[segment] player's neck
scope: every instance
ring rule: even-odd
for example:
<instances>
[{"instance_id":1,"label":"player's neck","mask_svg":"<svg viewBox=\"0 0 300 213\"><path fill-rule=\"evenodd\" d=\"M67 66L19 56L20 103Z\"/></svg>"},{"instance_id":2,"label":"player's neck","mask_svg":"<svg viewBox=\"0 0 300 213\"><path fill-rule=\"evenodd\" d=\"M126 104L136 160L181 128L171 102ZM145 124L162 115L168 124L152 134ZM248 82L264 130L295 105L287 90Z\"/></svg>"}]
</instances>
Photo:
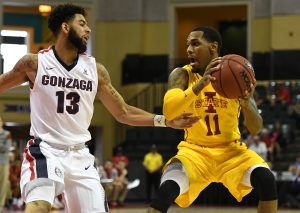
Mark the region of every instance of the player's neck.
<instances>
[{"instance_id":1,"label":"player's neck","mask_svg":"<svg viewBox=\"0 0 300 213\"><path fill-rule=\"evenodd\" d=\"M61 60L66 64L72 64L77 57L78 55L78 50L72 46L72 45L57 41L54 48L55 48L56 53L60 59Z\"/></svg>"},{"instance_id":2,"label":"player's neck","mask_svg":"<svg viewBox=\"0 0 300 213\"><path fill-rule=\"evenodd\" d=\"M201 75L202 77L203 75L205 71L206 70L204 70L200 68L192 68L192 72L195 73L197 73Z\"/></svg>"}]
</instances>

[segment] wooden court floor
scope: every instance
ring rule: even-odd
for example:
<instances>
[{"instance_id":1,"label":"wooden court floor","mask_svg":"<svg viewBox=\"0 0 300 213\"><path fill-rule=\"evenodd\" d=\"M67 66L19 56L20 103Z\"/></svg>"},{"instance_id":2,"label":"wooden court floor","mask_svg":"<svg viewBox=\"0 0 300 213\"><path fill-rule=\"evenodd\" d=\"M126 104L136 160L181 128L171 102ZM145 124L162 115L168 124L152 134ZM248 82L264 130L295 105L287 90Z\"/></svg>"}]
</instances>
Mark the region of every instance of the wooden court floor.
<instances>
[{"instance_id":1,"label":"wooden court floor","mask_svg":"<svg viewBox=\"0 0 300 213\"><path fill-rule=\"evenodd\" d=\"M204 206L200 207L192 207L185 209L180 208L176 207L173 207L169 209L168 213L256 213L256 209L252 207L251 208L239 207L207 207ZM110 209L110 213L146 213L147 211L147 206L143 207L138 206L140 207L127 207ZM279 208L278 213L294 213L298 212L299 213L300 211L299 209L295 210L289 209L280 209ZM5 210L1 213L23 213L23 211L9 211ZM65 211L61 210L59 211L51 211L51 213L62 213Z\"/></svg>"},{"instance_id":2,"label":"wooden court floor","mask_svg":"<svg viewBox=\"0 0 300 213\"><path fill-rule=\"evenodd\" d=\"M180 208L176 207L171 207L173 208L169 209L168 213L255 213L257 212L255 208L243 208L237 207L233 208L229 207L192 207L185 209ZM115 209L111 209L110 213L146 213L147 211L147 207L143 208L133 208ZM294 213L298 212L299 213L300 212L299 208L298 210L278 209L278 213Z\"/></svg>"}]
</instances>

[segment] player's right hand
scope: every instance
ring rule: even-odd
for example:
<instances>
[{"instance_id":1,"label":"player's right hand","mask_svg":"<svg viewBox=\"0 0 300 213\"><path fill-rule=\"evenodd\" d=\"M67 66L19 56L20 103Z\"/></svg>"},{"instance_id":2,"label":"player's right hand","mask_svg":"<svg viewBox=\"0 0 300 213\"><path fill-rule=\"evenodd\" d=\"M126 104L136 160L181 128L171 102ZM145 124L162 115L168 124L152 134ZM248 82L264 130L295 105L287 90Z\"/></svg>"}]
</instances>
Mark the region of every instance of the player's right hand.
<instances>
[{"instance_id":1,"label":"player's right hand","mask_svg":"<svg viewBox=\"0 0 300 213\"><path fill-rule=\"evenodd\" d=\"M203 81L207 86L211 80L216 80L211 74L214 72L218 71L220 68L220 64L222 61L222 57L217 57L213 59L208 65L201 80L203 80Z\"/></svg>"},{"instance_id":2,"label":"player's right hand","mask_svg":"<svg viewBox=\"0 0 300 213\"><path fill-rule=\"evenodd\" d=\"M193 90L196 95L198 95L201 90L205 87L212 81L216 80L217 79L210 74L217 71L220 69L220 63L222 62L221 57L216 57L218 58L214 58L208 65L201 79L193 86Z\"/></svg>"}]
</instances>

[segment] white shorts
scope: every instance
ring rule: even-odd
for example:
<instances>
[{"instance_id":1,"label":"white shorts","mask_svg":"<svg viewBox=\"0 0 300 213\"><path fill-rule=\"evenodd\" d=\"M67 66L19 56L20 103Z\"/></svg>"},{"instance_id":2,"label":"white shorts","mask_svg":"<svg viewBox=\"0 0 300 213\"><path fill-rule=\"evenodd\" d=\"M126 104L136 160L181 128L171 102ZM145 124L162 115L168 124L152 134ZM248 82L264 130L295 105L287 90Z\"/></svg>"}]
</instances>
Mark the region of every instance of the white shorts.
<instances>
[{"instance_id":1,"label":"white shorts","mask_svg":"<svg viewBox=\"0 0 300 213\"><path fill-rule=\"evenodd\" d=\"M108 212L108 207L107 202L103 188L100 183L100 178L96 169L94 166L94 156L89 153L89 149L86 147L76 150L65 150L56 148L39 139L32 140L29 140L25 149L24 150L24 156L21 173L21 188L22 196L25 202L30 202L34 196L28 196L33 189L35 189L33 192L41 196L35 200L44 200L49 202L49 195L42 196L43 193L36 193L37 187L46 186L55 186L55 195L63 194L65 205L65 211L71 213L75 212L82 213L93 213ZM54 196L51 203L53 205Z\"/></svg>"}]
</instances>

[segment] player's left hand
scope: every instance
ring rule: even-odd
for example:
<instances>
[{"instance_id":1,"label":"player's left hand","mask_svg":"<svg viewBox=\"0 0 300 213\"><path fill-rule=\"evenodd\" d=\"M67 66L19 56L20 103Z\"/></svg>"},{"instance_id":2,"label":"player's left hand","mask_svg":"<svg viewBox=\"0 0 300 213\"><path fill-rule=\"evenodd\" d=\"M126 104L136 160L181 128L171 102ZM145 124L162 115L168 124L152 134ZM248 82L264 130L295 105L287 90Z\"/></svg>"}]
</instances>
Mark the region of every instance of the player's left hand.
<instances>
[{"instance_id":1,"label":"player's left hand","mask_svg":"<svg viewBox=\"0 0 300 213\"><path fill-rule=\"evenodd\" d=\"M176 129L183 129L192 127L196 122L198 122L201 117L199 116L192 116L192 113L190 113L184 112L172 120L167 120L166 123L167 126Z\"/></svg>"},{"instance_id":2,"label":"player's left hand","mask_svg":"<svg viewBox=\"0 0 300 213\"><path fill-rule=\"evenodd\" d=\"M239 101L242 107L243 106L247 106L249 104L251 96L252 98L255 90L255 86L256 86L255 84L251 84L250 86L250 90L246 90L244 94L244 97L240 98Z\"/></svg>"}]
</instances>

